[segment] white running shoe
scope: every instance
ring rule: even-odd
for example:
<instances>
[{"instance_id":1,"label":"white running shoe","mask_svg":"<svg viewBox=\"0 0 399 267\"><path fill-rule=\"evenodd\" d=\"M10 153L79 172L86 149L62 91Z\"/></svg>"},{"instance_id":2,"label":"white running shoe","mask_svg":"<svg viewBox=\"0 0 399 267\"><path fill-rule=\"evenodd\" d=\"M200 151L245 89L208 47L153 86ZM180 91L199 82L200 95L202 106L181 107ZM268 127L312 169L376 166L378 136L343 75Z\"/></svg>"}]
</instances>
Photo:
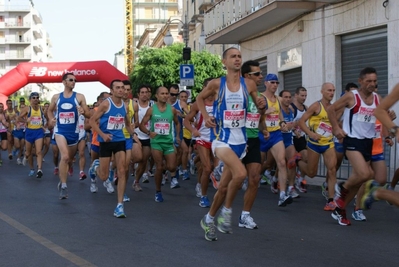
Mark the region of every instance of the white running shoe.
<instances>
[{"instance_id":1,"label":"white running shoe","mask_svg":"<svg viewBox=\"0 0 399 267\"><path fill-rule=\"evenodd\" d=\"M114 193L114 189L111 182L107 179L107 180L103 182L103 186L107 189L107 192L111 194L112 193Z\"/></svg>"},{"instance_id":2,"label":"white running shoe","mask_svg":"<svg viewBox=\"0 0 399 267\"><path fill-rule=\"evenodd\" d=\"M91 180L90 189L91 193L96 193L98 190L98 188L96 184L96 180Z\"/></svg>"},{"instance_id":3,"label":"white running shoe","mask_svg":"<svg viewBox=\"0 0 399 267\"><path fill-rule=\"evenodd\" d=\"M180 188L180 186L178 182L177 178L172 178L171 180L170 187L171 189Z\"/></svg>"}]
</instances>

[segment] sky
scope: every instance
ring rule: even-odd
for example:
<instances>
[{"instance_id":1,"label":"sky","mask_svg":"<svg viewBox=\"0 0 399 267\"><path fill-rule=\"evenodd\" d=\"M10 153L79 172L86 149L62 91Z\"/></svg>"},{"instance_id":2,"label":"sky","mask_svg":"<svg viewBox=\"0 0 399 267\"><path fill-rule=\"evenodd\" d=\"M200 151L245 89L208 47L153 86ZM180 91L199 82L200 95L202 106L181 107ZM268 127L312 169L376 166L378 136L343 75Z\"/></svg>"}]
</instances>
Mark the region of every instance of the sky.
<instances>
[{"instance_id":1,"label":"sky","mask_svg":"<svg viewBox=\"0 0 399 267\"><path fill-rule=\"evenodd\" d=\"M43 22L43 28L49 33L52 46L51 50L53 58L49 61L54 62L79 61L105 60L113 64L115 53L119 52L124 46L124 0L33 0L34 7L41 14ZM77 83L74 90L85 95L87 103L91 104L96 101L96 97L103 91L109 89L99 82L91 82L89 83Z\"/></svg>"}]
</instances>

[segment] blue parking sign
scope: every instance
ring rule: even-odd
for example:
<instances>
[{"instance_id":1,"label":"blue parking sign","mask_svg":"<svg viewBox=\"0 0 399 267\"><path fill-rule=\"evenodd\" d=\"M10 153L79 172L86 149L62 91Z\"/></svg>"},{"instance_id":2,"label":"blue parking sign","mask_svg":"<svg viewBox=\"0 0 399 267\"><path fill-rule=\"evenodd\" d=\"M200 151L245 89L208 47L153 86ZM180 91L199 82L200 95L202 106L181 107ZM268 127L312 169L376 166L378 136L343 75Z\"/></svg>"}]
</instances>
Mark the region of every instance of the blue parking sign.
<instances>
[{"instance_id":1,"label":"blue parking sign","mask_svg":"<svg viewBox=\"0 0 399 267\"><path fill-rule=\"evenodd\" d=\"M194 65L190 64L181 64L180 67L180 85L183 86L194 86Z\"/></svg>"}]
</instances>

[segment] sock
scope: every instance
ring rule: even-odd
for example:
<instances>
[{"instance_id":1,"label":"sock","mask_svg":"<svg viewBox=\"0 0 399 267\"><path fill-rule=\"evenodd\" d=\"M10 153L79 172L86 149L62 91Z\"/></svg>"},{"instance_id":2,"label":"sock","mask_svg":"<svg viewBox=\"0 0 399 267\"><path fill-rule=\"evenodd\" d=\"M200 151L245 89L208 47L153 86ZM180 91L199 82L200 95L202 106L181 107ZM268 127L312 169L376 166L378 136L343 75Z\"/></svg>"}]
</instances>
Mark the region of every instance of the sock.
<instances>
[{"instance_id":1,"label":"sock","mask_svg":"<svg viewBox=\"0 0 399 267\"><path fill-rule=\"evenodd\" d=\"M214 217L212 215L211 217L209 213L207 213L205 220L206 223L210 223L214 221Z\"/></svg>"},{"instance_id":2,"label":"sock","mask_svg":"<svg viewBox=\"0 0 399 267\"><path fill-rule=\"evenodd\" d=\"M289 193L293 188L293 186L289 186L288 189Z\"/></svg>"},{"instance_id":3,"label":"sock","mask_svg":"<svg viewBox=\"0 0 399 267\"><path fill-rule=\"evenodd\" d=\"M250 212L248 211L242 211L241 216L241 218L245 218L243 217L248 216L250 215Z\"/></svg>"},{"instance_id":4,"label":"sock","mask_svg":"<svg viewBox=\"0 0 399 267\"><path fill-rule=\"evenodd\" d=\"M270 170L265 170L265 173L264 171L265 176L267 176L271 174Z\"/></svg>"},{"instance_id":5,"label":"sock","mask_svg":"<svg viewBox=\"0 0 399 267\"><path fill-rule=\"evenodd\" d=\"M123 206L123 203L119 203L118 202L117 207Z\"/></svg>"},{"instance_id":6,"label":"sock","mask_svg":"<svg viewBox=\"0 0 399 267\"><path fill-rule=\"evenodd\" d=\"M222 211L220 212L225 213L232 213L232 208L226 208L224 205L222 208Z\"/></svg>"},{"instance_id":7,"label":"sock","mask_svg":"<svg viewBox=\"0 0 399 267\"><path fill-rule=\"evenodd\" d=\"M67 184L66 183L62 183L61 186L62 190L63 189L67 188Z\"/></svg>"},{"instance_id":8,"label":"sock","mask_svg":"<svg viewBox=\"0 0 399 267\"><path fill-rule=\"evenodd\" d=\"M280 191L280 198L284 198L286 195L285 191Z\"/></svg>"},{"instance_id":9,"label":"sock","mask_svg":"<svg viewBox=\"0 0 399 267\"><path fill-rule=\"evenodd\" d=\"M273 182L277 182L277 178L274 176L273 175L272 180Z\"/></svg>"}]
</instances>

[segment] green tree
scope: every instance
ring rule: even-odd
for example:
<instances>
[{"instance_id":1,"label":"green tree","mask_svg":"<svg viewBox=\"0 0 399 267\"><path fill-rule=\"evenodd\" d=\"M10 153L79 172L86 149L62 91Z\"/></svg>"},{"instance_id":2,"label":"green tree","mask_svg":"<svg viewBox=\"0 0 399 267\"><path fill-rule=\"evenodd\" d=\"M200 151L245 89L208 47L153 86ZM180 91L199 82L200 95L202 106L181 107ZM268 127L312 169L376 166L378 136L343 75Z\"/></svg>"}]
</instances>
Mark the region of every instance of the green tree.
<instances>
[{"instance_id":1,"label":"green tree","mask_svg":"<svg viewBox=\"0 0 399 267\"><path fill-rule=\"evenodd\" d=\"M137 93L134 91L142 84L147 84L155 88L162 86L168 86L172 84L179 83L180 78L179 71L180 64L184 64L182 53L184 45L180 43L168 47L158 48L143 47L138 53L138 59L130 76L132 83L133 93ZM221 60L219 55L215 55L205 51L198 52L193 50L191 53L191 60L187 62L194 65L194 86L188 89L192 89L192 100L196 97L202 88L203 81L207 78L212 77L216 78L225 74Z\"/></svg>"}]
</instances>

